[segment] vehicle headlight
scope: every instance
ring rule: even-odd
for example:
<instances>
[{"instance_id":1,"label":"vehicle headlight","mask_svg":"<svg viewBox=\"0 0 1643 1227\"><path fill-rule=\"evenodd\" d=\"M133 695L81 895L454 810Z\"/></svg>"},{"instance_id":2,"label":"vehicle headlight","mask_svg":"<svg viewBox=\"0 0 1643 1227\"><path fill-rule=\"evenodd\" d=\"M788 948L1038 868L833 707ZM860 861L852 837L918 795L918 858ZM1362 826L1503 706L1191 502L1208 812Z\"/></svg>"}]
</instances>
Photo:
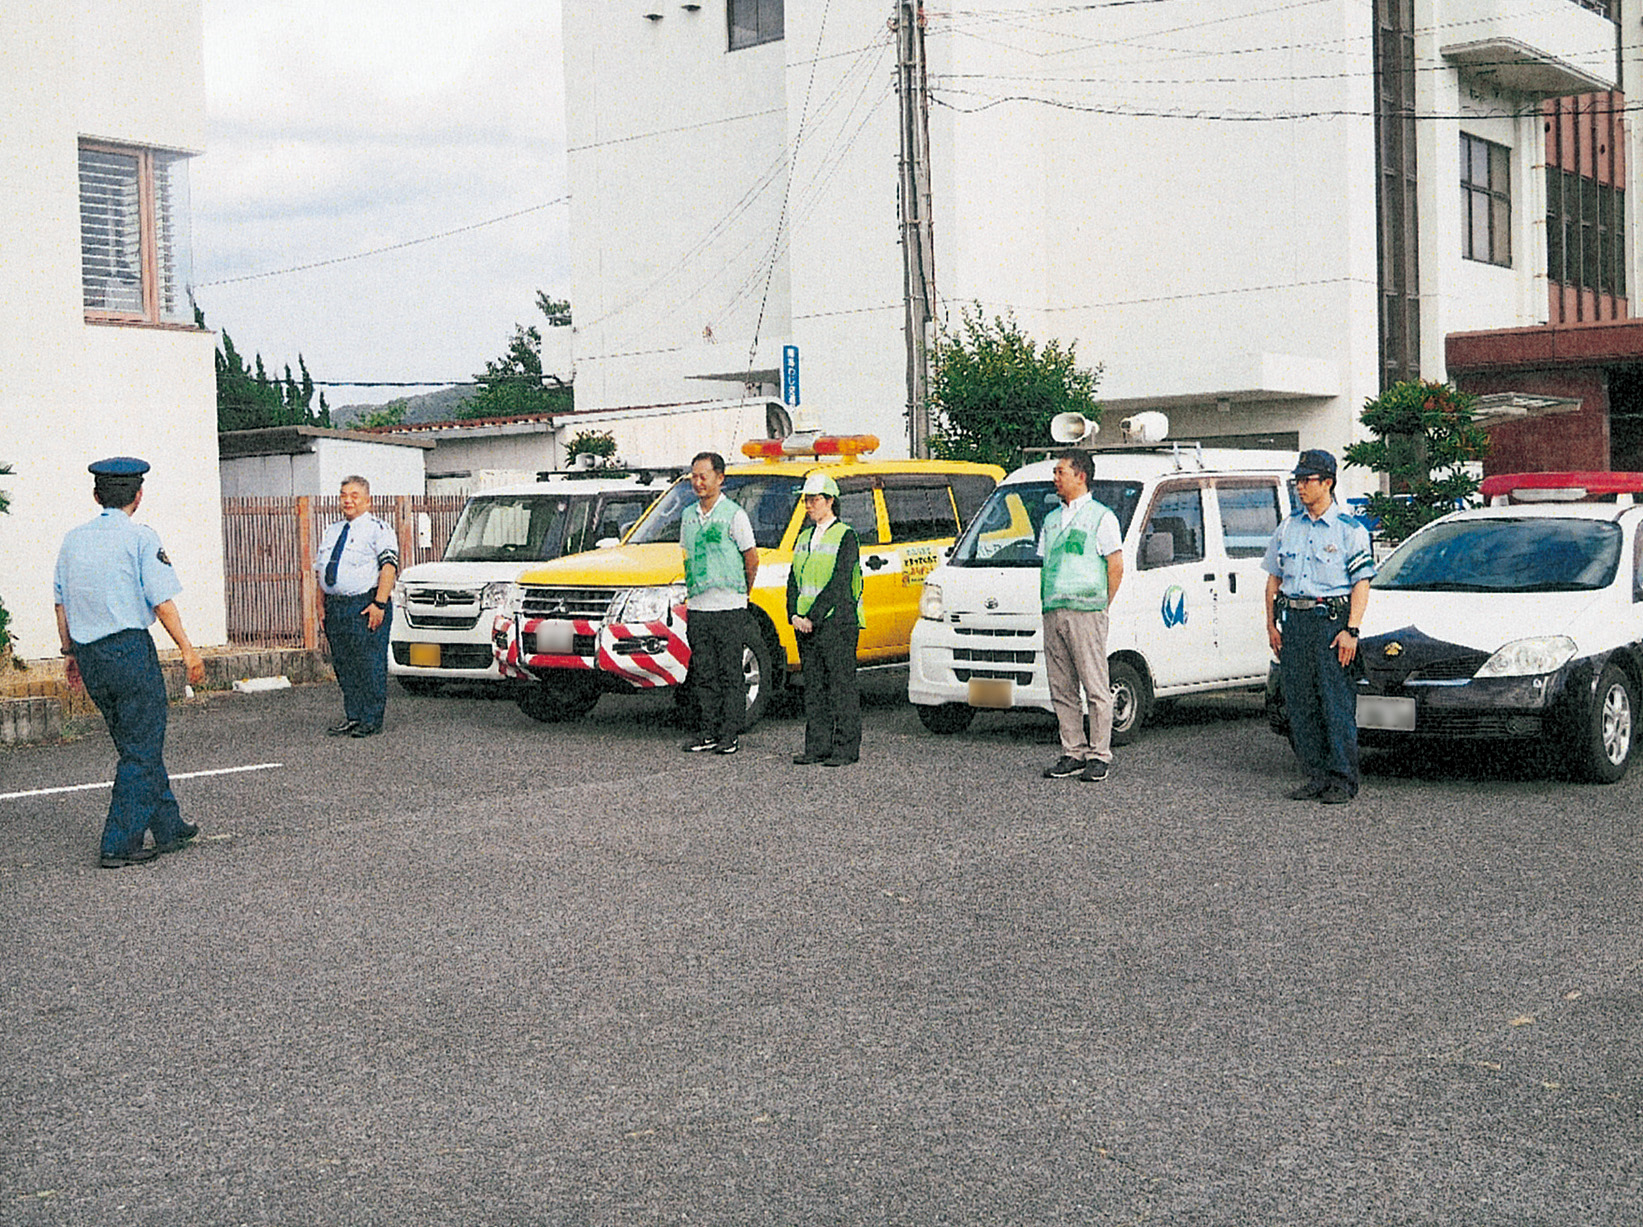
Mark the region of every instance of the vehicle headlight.
<instances>
[{"instance_id":1,"label":"vehicle headlight","mask_svg":"<svg viewBox=\"0 0 1643 1227\"><path fill-rule=\"evenodd\" d=\"M396 580L392 594L392 602L403 607L406 601L406 589L403 580Z\"/></svg>"},{"instance_id":2,"label":"vehicle headlight","mask_svg":"<svg viewBox=\"0 0 1643 1227\"><path fill-rule=\"evenodd\" d=\"M508 608L514 597L517 589L517 584L512 581L494 581L483 584L479 594L479 604L481 609L499 609Z\"/></svg>"},{"instance_id":3,"label":"vehicle headlight","mask_svg":"<svg viewBox=\"0 0 1643 1227\"><path fill-rule=\"evenodd\" d=\"M674 584L669 586L637 589L630 591L612 605L610 620L628 623L662 621L666 620L673 606L684 603L687 598L687 590L683 584Z\"/></svg>"},{"instance_id":4,"label":"vehicle headlight","mask_svg":"<svg viewBox=\"0 0 1643 1227\"><path fill-rule=\"evenodd\" d=\"M1556 635L1527 638L1508 643L1497 650L1476 673L1476 677L1511 677L1544 675L1556 672L1573 658L1577 650L1575 642L1567 636Z\"/></svg>"},{"instance_id":5,"label":"vehicle headlight","mask_svg":"<svg viewBox=\"0 0 1643 1227\"><path fill-rule=\"evenodd\" d=\"M928 582L923 585L919 602L919 614L921 618L939 621L944 618L944 605L940 585Z\"/></svg>"}]
</instances>

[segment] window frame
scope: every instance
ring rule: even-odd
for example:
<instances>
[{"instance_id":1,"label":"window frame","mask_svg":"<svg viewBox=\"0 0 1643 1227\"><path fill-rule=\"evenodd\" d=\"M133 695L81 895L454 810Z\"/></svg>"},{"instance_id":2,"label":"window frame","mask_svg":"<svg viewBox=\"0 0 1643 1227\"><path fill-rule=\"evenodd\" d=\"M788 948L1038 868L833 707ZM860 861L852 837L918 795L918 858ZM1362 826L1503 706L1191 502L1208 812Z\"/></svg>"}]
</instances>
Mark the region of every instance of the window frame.
<instances>
[{"instance_id":1,"label":"window frame","mask_svg":"<svg viewBox=\"0 0 1643 1227\"><path fill-rule=\"evenodd\" d=\"M1504 268L1513 268L1512 249L1511 148L1461 131L1461 220L1463 259ZM1488 232L1485 236L1485 255L1479 256L1474 213L1480 203L1488 220ZM1481 150L1486 177L1481 183L1473 178L1474 147ZM1503 171L1504 184L1495 184L1496 170Z\"/></svg>"},{"instance_id":2,"label":"window frame","mask_svg":"<svg viewBox=\"0 0 1643 1227\"><path fill-rule=\"evenodd\" d=\"M80 171L82 155L89 153L136 159L138 257L141 309L131 310L86 305L86 199L83 181L76 184L81 232L80 255L80 282L84 318L87 323L133 325L196 331L198 327L193 321L164 317L162 304L159 219L160 211L156 177L156 160L167 157L184 162L189 155L177 151L84 138L77 141L77 178ZM181 207L184 231L181 243L173 236L171 274L177 281L178 297L192 304L191 288L187 283L190 273L186 250L179 258L178 247L186 248L189 242L186 192Z\"/></svg>"},{"instance_id":3,"label":"window frame","mask_svg":"<svg viewBox=\"0 0 1643 1227\"><path fill-rule=\"evenodd\" d=\"M785 0L727 0L726 9L727 35L727 49L732 52L783 40L785 36ZM751 30L751 36L739 36L739 30ZM774 9L774 29L767 28ZM738 11L745 15L739 24L737 17Z\"/></svg>"}]
</instances>

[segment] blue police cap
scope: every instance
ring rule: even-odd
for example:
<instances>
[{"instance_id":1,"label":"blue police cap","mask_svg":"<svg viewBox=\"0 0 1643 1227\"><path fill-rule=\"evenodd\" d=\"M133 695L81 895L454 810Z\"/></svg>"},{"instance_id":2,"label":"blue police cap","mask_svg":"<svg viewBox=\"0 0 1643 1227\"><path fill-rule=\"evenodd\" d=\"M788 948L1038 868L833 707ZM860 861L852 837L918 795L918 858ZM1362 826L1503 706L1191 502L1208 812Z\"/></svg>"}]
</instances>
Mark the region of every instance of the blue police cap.
<instances>
[{"instance_id":1,"label":"blue police cap","mask_svg":"<svg viewBox=\"0 0 1643 1227\"><path fill-rule=\"evenodd\" d=\"M120 456L101 459L87 466L89 472L98 476L121 477L140 477L151 469L149 463L141 459L133 457Z\"/></svg>"},{"instance_id":2,"label":"blue police cap","mask_svg":"<svg viewBox=\"0 0 1643 1227\"><path fill-rule=\"evenodd\" d=\"M1333 479L1337 477L1337 466L1335 458L1329 451L1322 449L1308 449L1301 453L1297 464L1293 471L1293 476L1298 477L1315 476Z\"/></svg>"}]
</instances>

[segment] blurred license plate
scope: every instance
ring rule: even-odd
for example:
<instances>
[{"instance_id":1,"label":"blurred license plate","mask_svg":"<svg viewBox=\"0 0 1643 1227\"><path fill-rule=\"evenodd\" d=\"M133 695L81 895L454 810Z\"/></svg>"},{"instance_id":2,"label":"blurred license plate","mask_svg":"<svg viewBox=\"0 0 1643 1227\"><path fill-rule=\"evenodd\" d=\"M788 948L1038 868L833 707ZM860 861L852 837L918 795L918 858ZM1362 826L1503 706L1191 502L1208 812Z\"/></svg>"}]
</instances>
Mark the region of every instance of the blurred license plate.
<instances>
[{"instance_id":1,"label":"blurred license plate","mask_svg":"<svg viewBox=\"0 0 1643 1227\"><path fill-rule=\"evenodd\" d=\"M408 664L415 667L438 668L441 664L441 646L436 643L410 643L408 650Z\"/></svg>"},{"instance_id":2,"label":"blurred license plate","mask_svg":"<svg viewBox=\"0 0 1643 1227\"><path fill-rule=\"evenodd\" d=\"M1013 704L1013 681L1008 679L972 679L968 684L968 701L971 706L987 708L1010 708Z\"/></svg>"},{"instance_id":3,"label":"blurred license plate","mask_svg":"<svg viewBox=\"0 0 1643 1227\"><path fill-rule=\"evenodd\" d=\"M1364 695L1357 697L1357 723L1360 728L1402 731L1414 731L1416 724L1416 705L1414 699Z\"/></svg>"},{"instance_id":4,"label":"blurred license plate","mask_svg":"<svg viewBox=\"0 0 1643 1227\"><path fill-rule=\"evenodd\" d=\"M571 653L574 640L574 629L569 621L546 621L539 624L535 633L536 654L553 654L562 655Z\"/></svg>"}]
</instances>

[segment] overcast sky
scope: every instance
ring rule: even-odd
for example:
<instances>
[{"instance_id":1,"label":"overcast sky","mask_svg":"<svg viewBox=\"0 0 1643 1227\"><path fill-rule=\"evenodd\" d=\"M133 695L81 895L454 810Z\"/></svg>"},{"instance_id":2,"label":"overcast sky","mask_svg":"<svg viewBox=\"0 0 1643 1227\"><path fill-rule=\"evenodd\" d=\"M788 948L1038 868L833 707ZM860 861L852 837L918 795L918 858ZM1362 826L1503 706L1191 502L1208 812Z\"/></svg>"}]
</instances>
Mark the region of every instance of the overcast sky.
<instances>
[{"instance_id":1,"label":"overcast sky","mask_svg":"<svg viewBox=\"0 0 1643 1227\"><path fill-rule=\"evenodd\" d=\"M209 328L228 331L247 360L258 351L273 368L303 355L316 381L463 380L502 353L516 323L540 323L534 292L569 298L559 0L204 0L204 54L210 124L208 148L191 166L195 282ZM432 388L327 387L330 405L383 400Z\"/></svg>"}]
</instances>

